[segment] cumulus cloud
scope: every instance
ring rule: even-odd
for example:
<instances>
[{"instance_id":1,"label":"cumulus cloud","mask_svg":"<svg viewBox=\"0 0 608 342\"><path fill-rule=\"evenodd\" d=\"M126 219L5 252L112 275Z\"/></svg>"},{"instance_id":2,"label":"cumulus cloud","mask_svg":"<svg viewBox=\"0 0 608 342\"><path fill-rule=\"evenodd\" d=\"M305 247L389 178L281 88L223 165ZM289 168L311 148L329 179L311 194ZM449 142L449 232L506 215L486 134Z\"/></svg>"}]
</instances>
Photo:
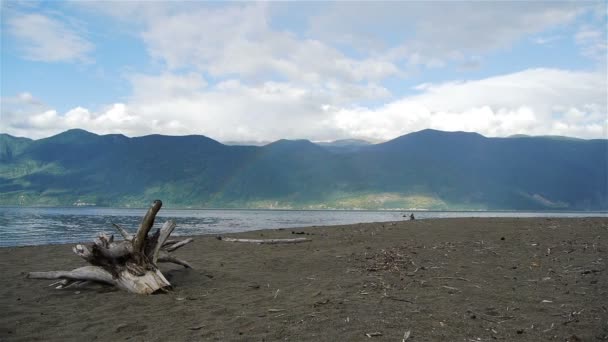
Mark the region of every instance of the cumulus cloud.
<instances>
[{"instance_id":1,"label":"cumulus cloud","mask_svg":"<svg viewBox=\"0 0 608 342\"><path fill-rule=\"evenodd\" d=\"M248 85L235 80L227 80L209 87L203 80L190 75L139 76L132 78L136 89L149 89L155 84L162 84L155 93L135 90L135 96L125 104L115 104L96 113L79 107L62 114L48 110L10 117L8 133L22 128L41 136L71 128L82 128L99 133L121 132L130 135L141 135L162 132L166 134L203 134L221 141L265 141L283 138L306 138L314 140L328 140L353 137L376 141L390 139L411 132L427 128L454 131L474 131L489 136L506 136L514 134L547 135L562 135L586 138L607 138L608 114L606 99L607 80L598 73L569 71L553 69L531 69L515 73L476 80L424 84L417 87L418 94L404 97L377 107L350 106L334 96L332 91L318 91L284 82L266 82L256 85Z\"/></svg>"},{"instance_id":2,"label":"cumulus cloud","mask_svg":"<svg viewBox=\"0 0 608 342\"><path fill-rule=\"evenodd\" d=\"M95 47L86 39L73 28L66 25L64 22L42 14L36 13L19 14L8 17L7 26L9 31L12 36L16 38L25 58L31 60L49 62L88 62L91 58L89 55Z\"/></svg>"},{"instance_id":3,"label":"cumulus cloud","mask_svg":"<svg viewBox=\"0 0 608 342\"><path fill-rule=\"evenodd\" d=\"M399 68L386 59L372 56L361 58L351 58L338 49L315 38L297 36L291 31L275 29L271 25L271 5L264 3L245 3L226 6L198 6L172 7L172 10L161 10L156 6L147 7L141 23L142 29L141 36L151 56L165 64L170 71L190 68L217 78L238 76L241 80L254 83L269 80L286 80L299 83L314 83L329 79L340 82L363 83L374 82L400 73Z\"/></svg>"},{"instance_id":4,"label":"cumulus cloud","mask_svg":"<svg viewBox=\"0 0 608 342\"><path fill-rule=\"evenodd\" d=\"M69 129L80 128L101 134L118 133L133 135L139 135L143 132L148 132L163 127L155 127L144 121L144 117L133 115L124 103L117 103L102 109L98 112L92 112L88 109L81 107L76 107L64 113L60 113L56 110L49 107L28 93L23 93L16 97L2 99L2 111L0 115L0 131L13 135L34 138L42 138L57 134Z\"/></svg>"},{"instance_id":5,"label":"cumulus cloud","mask_svg":"<svg viewBox=\"0 0 608 342\"><path fill-rule=\"evenodd\" d=\"M452 131L474 131L489 136L506 136L516 134L545 135L562 135L586 138L607 138L608 112L606 101L606 79L599 73L569 71L549 69L531 69L525 71L478 80L419 85L420 94L403 98L378 108L336 109L334 113L332 124L353 136L383 139L393 138L407 132L428 128Z\"/></svg>"}]
</instances>

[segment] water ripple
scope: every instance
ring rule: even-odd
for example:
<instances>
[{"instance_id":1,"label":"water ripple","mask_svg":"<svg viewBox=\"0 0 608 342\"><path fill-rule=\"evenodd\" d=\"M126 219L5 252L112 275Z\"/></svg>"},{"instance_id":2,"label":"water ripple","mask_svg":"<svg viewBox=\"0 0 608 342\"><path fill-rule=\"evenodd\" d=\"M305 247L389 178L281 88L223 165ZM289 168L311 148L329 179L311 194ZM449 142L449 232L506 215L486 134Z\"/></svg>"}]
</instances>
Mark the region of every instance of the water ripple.
<instances>
[{"instance_id":1,"label":"water ripple","mask_svg":"<svg viewBox=\"0 0 608 342\"><path fill-rule=\"evenodd\" d=\"M139 225L142 217L145 213L145 209L77 208L28 208L0 207L0 247L49 244L54 243L90 242L99 232L115 233L111 223L119 224L134 233ZM375 222L403 220L406 213L397 211L300 211L278 210L163 210L157 218L155 228L159 228L166 220L171 219L177 222L176 235L202 235L227 233L266 229L349 224L364 222ZM508 212L442 212L420 211L414 213L418 219L460 217L586 217L595 216L608 217L608 213Z\"/></svg>"}]
</instances>

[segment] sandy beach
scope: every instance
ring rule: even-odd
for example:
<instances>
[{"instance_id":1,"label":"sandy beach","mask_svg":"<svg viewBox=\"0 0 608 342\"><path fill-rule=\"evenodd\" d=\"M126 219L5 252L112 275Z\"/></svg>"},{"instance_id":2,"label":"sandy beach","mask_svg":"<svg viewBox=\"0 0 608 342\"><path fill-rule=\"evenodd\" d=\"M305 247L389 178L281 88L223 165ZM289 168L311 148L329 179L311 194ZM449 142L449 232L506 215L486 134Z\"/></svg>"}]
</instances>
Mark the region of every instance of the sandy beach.
<instances>
[{"instance_id":1,"label":"sandy beach","mask_svg":"<svg viewBox=\"0 0 608 342\"><path fill-rule=\"evenodd\" d=\"M560 219L469 218L465 219L441 219L258 231L230 235L243 238L310 238L312 242L284 245L260 245L221 241L212 236L196 236L194 242L175 253L195 266L191 270L163 263L162 269L175 288L168 294L140 296L101 286L60 290L47 286L54 281L25 279L25 271L69 270L86 264L71 252L71 245L1 248L2 272L0 291L0 340L5 341L186 341L209 340L275 341L279 340L308 341L608 341L608 218Z\"/></svg>"}]
</instances>

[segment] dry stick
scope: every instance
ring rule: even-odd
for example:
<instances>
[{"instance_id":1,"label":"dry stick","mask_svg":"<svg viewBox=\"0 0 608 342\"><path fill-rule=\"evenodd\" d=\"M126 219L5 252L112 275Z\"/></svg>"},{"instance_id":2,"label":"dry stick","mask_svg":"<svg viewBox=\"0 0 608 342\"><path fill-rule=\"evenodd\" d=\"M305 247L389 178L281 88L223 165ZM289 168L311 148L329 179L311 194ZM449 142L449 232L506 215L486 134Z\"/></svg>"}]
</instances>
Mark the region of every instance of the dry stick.
<instances>
[{"instance_id":1,"label":"dry stick","mask_svg":"<svg viewBox=\"0 0 608 342\"><path fill-rule=\"evenodd\" d=\"M150 207L147 212L143 219L139 228L133 241L133 249L135 253L143 253L145 245L146 238L148 234L154 223L155 218L158 212L162 206L162 202L159 200L155 200Z\"/></svg>"},{"instance_id":2,"label":"dry stick","mask_svg":"<svg viewBox=\"0 0 608 342\"><path fill-rule=\"evenodd\" d=\"M172 252L185 245L192 242L193 240L192 238L188 238L186 239L181 241L175 242L171 245L165 248L166 251L168 252Z\"/></svg>"},{"instance_id":3,"label":"dry stick","mask_svg":"<svg viewBox=\"0 0 608 342\"><path fill-rule=\"evenodd\" d=\"M230 242L254 243L259 244L273 244L290 243L294 243L309 242L312 240L305 238L282 239L243 239L223 237L218 237L219 240Z\"/></svg>"},{"instance_id":4,"label":"dry stick","mask_svg":"<svg viewBox=\"0 0 608 342\"><path fill-rule=\"evenodd\" d=\"M390 296L386 296L382 298L386 298L392 300L398 301L405 302L413 304L416 304L412 301L407 299L401 298Z\"/></svg>"},{"instance_id":5,"label":"dry stick","mask_svg":"<svg viewBox=\"0 0 608 342\"><path fill-rule=\"evenodd\" d=\"M180 242L180 240L172 239L168 239L168 241L167 239L163 245L163 247L164 247L174 244L178 242Z\"/></svg>"},{"instance_id":6,"label":"dry stick","mask_svg":"<svg viewBox=\"0 0 608 342\"><path fill-rule=\"evenodd\" d=\"M160 235L157 241L153 251L152 258L152 263L155 264L158 258L159 252L163 244L168 238L175 228L177 224L173 221L169 219L162 227L160 231Z\"/></svg>"},{"instance_id":7,"label":"dry stick","mask_svg":"<svg viewBox=\"0 0 608 342\"><path fill-rule=\"evenodd\" d=\"M82 281L75 281L66 285L64 285L60 288L64 289L68 288L73 287L79 288L87 285L93 282L88 280L84 280Z\"/></svg>"},{"instance_id":8,"label":"dry stick","mask_svg":"<svg viewBox=\"0 0 608 342\"><path fill-rule=\"evenodd\" d=\"M113 226L125 240L129 240L129 241L133 239L133 235L128 233L124 228L119 225L115 223L112 223Z\"/></svg>"},{"instance_id":9,"label":"dry stick","mask_svg":"<svg viewBox=\"0 0 608 342\"><path fill-rule=\"evenodd\" d=\"M169 255L163 255L159 257L158 258L158 262L169 263L174 263L185 267L186 268L193 268L189 263L176 257Z\"/></svg>"},{"instance_id":10,"label":"dry stick","mask_svg":"<svg viewBox=\"0 0 608 342\"><path fill-rule=\"evenodd\" d=\"M460 280L468 282L470 282L470 280L463 277L433 277L430 279L445 279L456 280Z\"/></svg>"}]
</instances>

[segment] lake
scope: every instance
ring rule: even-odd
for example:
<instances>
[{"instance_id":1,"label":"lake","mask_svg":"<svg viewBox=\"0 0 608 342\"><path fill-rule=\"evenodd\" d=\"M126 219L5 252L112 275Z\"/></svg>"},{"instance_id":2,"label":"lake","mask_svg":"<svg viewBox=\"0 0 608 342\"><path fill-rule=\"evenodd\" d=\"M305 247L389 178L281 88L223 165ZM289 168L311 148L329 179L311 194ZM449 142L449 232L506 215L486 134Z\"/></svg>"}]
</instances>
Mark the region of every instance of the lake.
<instances>
[{"instance_id":1,"label":"lake","mask_svg":"<svg viewBox=\"0 0 608 342\"><path fill-rule=\"evenodd\" d=\"M100 232L116 233L111 223L119 224L134 233L147 209L81 208L40 208L0 207L0 247L83 242L89 242ZM155 227L160 227L168 218L176 221L177 227L173 235L212 235L266 229L351 224L356 223L404 220L412 212L396 211L348 211L344 210L328 211L278 210L182 210L162 209L157 217ZM478 211L456 212L432 211L414 211L415 219L472 217L608 217L608 212L498 212Z\"/></svg>"}]
</instances>

